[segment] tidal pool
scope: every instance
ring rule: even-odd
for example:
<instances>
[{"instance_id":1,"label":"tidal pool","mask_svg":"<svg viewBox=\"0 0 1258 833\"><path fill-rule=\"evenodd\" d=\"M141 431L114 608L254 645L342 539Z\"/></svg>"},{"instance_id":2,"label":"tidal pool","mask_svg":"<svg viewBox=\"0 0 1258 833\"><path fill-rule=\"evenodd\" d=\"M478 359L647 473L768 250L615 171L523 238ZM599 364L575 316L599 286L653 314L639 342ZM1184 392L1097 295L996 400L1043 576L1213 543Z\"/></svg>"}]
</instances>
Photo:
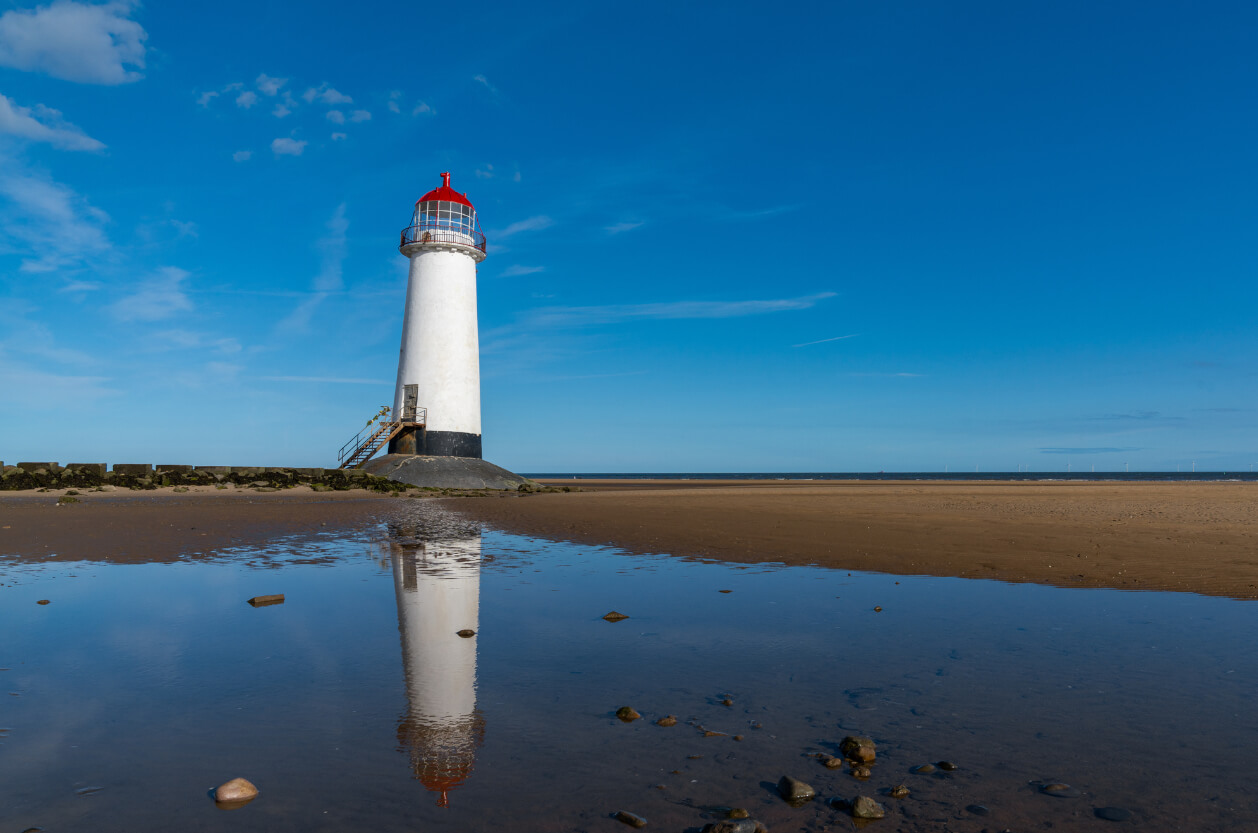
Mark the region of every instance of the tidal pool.
<instances>
[{"instance_id":1,"label":"tidal pool","mask_svg":"<svg viewBox=\"0 0 1258 833\"><path fill-rule=\"evenodd\" d=\"M962 579L910 578L774 565L726 565L528 539L479 528L430 502L408 501L377 528L276 541L268 547L222 551L166 565L0 559L0 830L375 831L629 831L611 816L622 809L648 819L648 830L693 831L743 806L773 831L849 829L857 823L826 800L871 795L888 809L872 830L1236 830L1258 825L1258 644L1258 604L1184 594L1062 589ZM820 762L849 733L873 737L879 754L867 781ZM238 775L258 785L261 796L237 811L217 810L207 791ZM794 809L775 793L783 774L809 782L820 798ZM918 775L914 766L953 761L958 769ZM251 608L249 597L280 593L285 603ZM1071 785L1064 798L1039 791L1051 781ZM631 705L643 718L626 724L613 713ZM1097 817L1100 807L1127 811L1124 822ZM911 790L907 799L885 794L898 783ZM654 724L666 714L679 718L672 728Z\"/></svg>"}]
</instances>

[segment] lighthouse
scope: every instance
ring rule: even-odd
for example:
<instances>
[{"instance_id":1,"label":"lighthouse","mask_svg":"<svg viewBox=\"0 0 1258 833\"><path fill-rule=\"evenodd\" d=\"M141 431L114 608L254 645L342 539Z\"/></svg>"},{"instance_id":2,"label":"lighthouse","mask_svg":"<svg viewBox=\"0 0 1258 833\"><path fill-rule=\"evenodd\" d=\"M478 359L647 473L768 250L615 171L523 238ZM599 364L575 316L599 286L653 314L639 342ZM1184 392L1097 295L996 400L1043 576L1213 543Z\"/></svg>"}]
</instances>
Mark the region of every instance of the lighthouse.
<instances>
[{"instance_id":1,"label":"lighthouse","mask_svg":"<svg viewBox=\"0 0 1258 833\"><path fill-rule=\"evenodd\" d=\"M426 193L415 204L409 226L402 231L399 251L409 259L409 273L395 393L392 414L402 427L389 443L389 454L469 458L482 458L480 383L477 311L477 266L486 256L486 242L471 201L450 186L450 173L444 172L440 186Z\"/></svg>"}]
</instances>

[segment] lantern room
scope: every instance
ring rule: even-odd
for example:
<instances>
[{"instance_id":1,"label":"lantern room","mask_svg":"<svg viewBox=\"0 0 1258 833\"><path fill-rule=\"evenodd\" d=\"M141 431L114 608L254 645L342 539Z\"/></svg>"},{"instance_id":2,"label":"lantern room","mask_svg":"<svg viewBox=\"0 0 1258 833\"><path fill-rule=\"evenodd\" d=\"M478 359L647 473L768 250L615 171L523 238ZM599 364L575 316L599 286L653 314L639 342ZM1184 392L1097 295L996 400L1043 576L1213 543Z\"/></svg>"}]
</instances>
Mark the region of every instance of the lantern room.
<instances>
[{"instance_id":1,"label":"lantern room","mask_svg":"<svg viewBox=\"0 0 1258 833\"><path fill-rule=\"evenodd\" d=\"M465 194L460 194L450 187L450 173L442 172L442 186L428 192L416 202L410 226L402 231L400 248L428 244L442 248L451 245L468 247L477 251L473 255L477 261L483 258L486 250L486 239L480 229L475 210Z\"/></svg>"}]
</instances>

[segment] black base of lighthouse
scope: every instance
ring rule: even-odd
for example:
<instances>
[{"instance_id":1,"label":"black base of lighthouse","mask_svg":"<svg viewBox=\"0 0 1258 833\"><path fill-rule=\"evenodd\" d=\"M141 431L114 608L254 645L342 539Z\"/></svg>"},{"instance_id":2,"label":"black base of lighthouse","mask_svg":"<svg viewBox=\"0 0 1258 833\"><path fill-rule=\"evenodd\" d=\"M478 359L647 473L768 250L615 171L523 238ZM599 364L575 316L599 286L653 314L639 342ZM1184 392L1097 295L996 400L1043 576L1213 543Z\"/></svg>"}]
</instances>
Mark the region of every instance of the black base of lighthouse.
<instances>
[{"instance_id":1,"label":"black base of lighthouse","mask_svg":"<svg viewBox=\"0 0 1258 833\"><path fill-rule=\"evenodd\" d=\"M429 431L422 427L405 429L389 443L388 454L474 458L482 459L482 442L481 435L464 432L442 431Z\"/></svg>"}]
</instances>

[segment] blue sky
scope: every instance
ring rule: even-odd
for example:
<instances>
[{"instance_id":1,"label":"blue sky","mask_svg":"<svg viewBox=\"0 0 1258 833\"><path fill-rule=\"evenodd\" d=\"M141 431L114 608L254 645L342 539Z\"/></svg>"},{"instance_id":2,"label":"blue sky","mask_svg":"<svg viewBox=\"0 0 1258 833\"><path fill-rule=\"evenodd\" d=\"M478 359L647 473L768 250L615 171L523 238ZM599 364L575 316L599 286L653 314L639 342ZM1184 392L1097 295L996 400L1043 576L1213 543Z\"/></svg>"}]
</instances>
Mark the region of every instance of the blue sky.
<instances>
[{"instance_id":1,"label":"blue sky","mask_svg":"<svg viewBox=\"0 0 1258 833\"><path fill-rule=\"evenodd\" d=\"M407 272L396 241L416 199L448 172L477 207L490 247L479 273L485 457L521 471L772 471L1188 469L1246 469L1257 461L1258 155L1258 7L1244 3L937 2L494 4L444 8L395 3L82 3L0 3L0 459L321 466L392 394Z\"/></svg>"}]
</instances>

